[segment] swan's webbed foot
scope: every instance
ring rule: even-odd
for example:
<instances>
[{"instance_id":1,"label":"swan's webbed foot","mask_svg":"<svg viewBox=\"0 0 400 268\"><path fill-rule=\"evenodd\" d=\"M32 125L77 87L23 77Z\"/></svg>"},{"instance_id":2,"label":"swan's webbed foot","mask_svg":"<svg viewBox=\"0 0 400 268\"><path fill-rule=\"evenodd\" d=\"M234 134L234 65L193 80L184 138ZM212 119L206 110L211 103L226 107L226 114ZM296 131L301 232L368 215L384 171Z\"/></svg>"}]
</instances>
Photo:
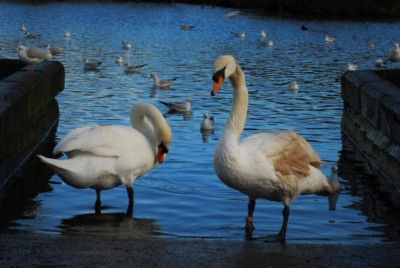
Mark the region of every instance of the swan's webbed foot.
<instances>
[{"instance_id":1,"label":"swan's webbed foot","mask_svg":"<svg viewBox=\"0 0 400 268\"><path fill-rule=\"evenodd\" d=\"M255 228L254 229L253 221L253 217L255 206L256 200L249 197L248 210L248 215L245 219L246 223L245 228L246 234L246 238L248 239L252 239L252 233Z\"/></svg>"},{"instance_id":2,"label":"swan's webbed foot","mask_svg":"<svg viewBox=\"0 0 400 268\"><path fill-rule=\"evenodd\" d=\"M253 217L246 217L245 219L246 223L245 228L246 237L249 241L250 240L252 239L252 235L253 231L255 228L253 224Z\"/></svg>"},{"instance_id":3,"label":"swan's webbed foot","mask_svg":"<svg viewBox=\"0 0 400 268\"><path fill-rule=\"evenodd\" d=\"M285 244L286 242L286 234L288 219L290 211L290 209L288 205L285 205L282 211L283 219L283 221L281 229L277 236L278 241L282 244Z\"/></svg>"}]
</instances>

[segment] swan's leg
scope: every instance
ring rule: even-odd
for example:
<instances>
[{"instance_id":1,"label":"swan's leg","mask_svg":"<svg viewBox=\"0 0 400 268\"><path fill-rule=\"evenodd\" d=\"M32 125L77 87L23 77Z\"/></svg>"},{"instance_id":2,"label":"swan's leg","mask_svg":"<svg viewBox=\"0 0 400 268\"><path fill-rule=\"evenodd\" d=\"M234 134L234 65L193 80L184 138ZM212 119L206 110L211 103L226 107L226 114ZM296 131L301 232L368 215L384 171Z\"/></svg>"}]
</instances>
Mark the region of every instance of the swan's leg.
<instances>
[{"instance_id":1,"label":"swan's leg","mask_svg":"<svg viewBox=\"0 0 400 268\"><path fill-rule=\"evenodd\" d=\"M129 197L129 202L126 214L127 217L132 217L133 211L133 203L134 195L134 191L132 187L127 187L126 190L127 188L128 199Z\"/></svg>"},{"instance_id":2,"label":"swan's leg","mask_svg":"<svg viewBox=\"0 0 400 268\"><path fill-rule=\"evenodd\" d=\"M100 214L101 212L101 201L100 197L101 191L100 189L96 189L96 194L97 198L96 196L95 208L95 212L96 214Z\"/></svg>"},{"instance_id":3,"label":"swan's leg","mask_svg":"<svg viewBox=\"0 0 400 268\"><path fill-rule=\"evenodd\" d=\"M279 242L285 243L286 237L286 233L288 221L289 213L290 213L290 209L288 205L284 205L284 207L282 211L283 219L283 221L281 229L279 233L278 234L278 239L281 241Z\"/></svg>"},{"instance_id":4,"label":"swan's leg","mask_svg":"<svg viewBox=\"0 0 400 268\"><path fill-rule=\"evenodd\" d=\"M246 218L246 224L245 228L246 232L246 235L251 237L252 231L255 229L253 225L253 215L255 207L256 201L255 199L251 199L249 196L248 211L248 215Z\"/></svg>"}]
</instances>

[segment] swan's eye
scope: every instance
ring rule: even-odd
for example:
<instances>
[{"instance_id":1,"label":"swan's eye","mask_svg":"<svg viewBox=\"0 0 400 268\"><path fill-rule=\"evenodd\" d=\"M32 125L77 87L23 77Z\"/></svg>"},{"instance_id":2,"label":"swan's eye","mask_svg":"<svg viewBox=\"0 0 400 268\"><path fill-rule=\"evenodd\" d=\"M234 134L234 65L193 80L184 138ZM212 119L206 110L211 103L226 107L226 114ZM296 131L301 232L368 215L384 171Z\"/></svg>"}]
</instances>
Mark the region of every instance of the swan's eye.
<instances>
[{"instance_id":1,"label":"swan's eye","mask_svg":"<svg viewBox=\"0 0 400 268\"><path fill-rule=\"evenodd\" d=\"M169 149L165 146L163 142L162 141L158 147L162 149L164 153L168 153Z\"/></svg>"},{"instance_id":2,"label":"swan's eye","mask_svg":"<svg viewBox=\"0 0 400 268\"><path fill-rule=\"evenodd\" d=\"M218 79L220 76L225 79L225 71L226 67L223 68L214 73L214 76L213 74L212 79L214 82L218 82L219 79Z\"/></svg>"}]
</instances>

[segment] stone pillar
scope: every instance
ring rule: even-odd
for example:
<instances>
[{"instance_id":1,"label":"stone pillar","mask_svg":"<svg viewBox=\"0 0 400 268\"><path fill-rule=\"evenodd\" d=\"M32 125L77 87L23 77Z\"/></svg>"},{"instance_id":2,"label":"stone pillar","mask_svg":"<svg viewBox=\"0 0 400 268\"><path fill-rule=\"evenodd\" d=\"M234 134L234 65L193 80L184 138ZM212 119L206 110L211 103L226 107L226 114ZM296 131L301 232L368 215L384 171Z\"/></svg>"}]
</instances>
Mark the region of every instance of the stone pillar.
<instances>
[{"instance_id":1,"label":"stone pillar","mask_svg":"<svg viewBox=\"0 0 400 268\"><path fill-rule=\"evenodd\" d=\"M7 194L6 190L8 185L13 182L13 177L30 158L36 155L35 152L41 143L54 128L57 125L59 114L58 104L54 97L64 88L64 79L65 75L63 65L59 62L44 62L35 66L35 71L30 75L27 71L27 66L17 60L0 60L0 107L0 199L4 198Z\"/></svg>"},{"instance_id":2,"label":"stone pillar","mask_svg":"<svg viewBox=\"0 0 400 268\"><path fill-rule=\"evenodd\" d=\"M385 70L383 71L350 71L345 73L342 78L342 94L344 110L341 125L343 133L350 139L363 154L370 164L380 181L382 185L390 195L394 205L400 208L400 95L400 85L399 81L400 74L400 70Z\"/></svg>"}]
</instances>

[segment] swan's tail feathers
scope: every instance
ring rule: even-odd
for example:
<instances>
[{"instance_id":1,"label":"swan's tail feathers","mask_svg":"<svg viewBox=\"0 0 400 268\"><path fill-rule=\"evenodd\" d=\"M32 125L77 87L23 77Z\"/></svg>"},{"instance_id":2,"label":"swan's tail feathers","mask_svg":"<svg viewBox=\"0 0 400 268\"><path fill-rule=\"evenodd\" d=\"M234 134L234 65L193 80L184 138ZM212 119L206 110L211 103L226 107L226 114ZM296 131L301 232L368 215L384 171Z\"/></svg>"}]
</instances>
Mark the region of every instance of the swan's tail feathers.
<instances>
[{"instance_id":1,"label":"swan's tail feathers","mask_svg":"<svg viewBox=\"0 0 400 268\"><path fill-rule=\"evenodd\" d=\"M338 200L339 192L340 194L341 186L338 177L338 170L336 166L332 166L331 169L331 174L329 179L328 180L330 187L331 185L332 190L328 198L329 205L329 209L332 210L336 210L336 204Z\"/></svg>"},{"instance_id":2,"label":"swan's tail feathers","mask_svg":"<svg viewBox=\"0 0 400 268\"><path fill-rule=\"evenodd\" d=\"M79 188L84 188L89 186L87 185L86 185L80 181L79 180L79 175L74 172L72 168L72 166L76 165L73 160L71 162L71 159L63 160L48 158L41 155L37 155L41 161L51 168L58 175L62 178L65 183L74 187Z\"/></svg>"},{"instance_id":3,"label":"swan's tail feathers","mask_svg":"<svg viewBox=\"0 0 400 268\"><path fill-rule=\"evenodd\" d=\"M67 168L65 165L65 160L54 159L45 157L41 155L37 155L40 160L45 164L48 166L58 174L64 174L66 171L67 173Z\"/></svg>"}]
</instances>

